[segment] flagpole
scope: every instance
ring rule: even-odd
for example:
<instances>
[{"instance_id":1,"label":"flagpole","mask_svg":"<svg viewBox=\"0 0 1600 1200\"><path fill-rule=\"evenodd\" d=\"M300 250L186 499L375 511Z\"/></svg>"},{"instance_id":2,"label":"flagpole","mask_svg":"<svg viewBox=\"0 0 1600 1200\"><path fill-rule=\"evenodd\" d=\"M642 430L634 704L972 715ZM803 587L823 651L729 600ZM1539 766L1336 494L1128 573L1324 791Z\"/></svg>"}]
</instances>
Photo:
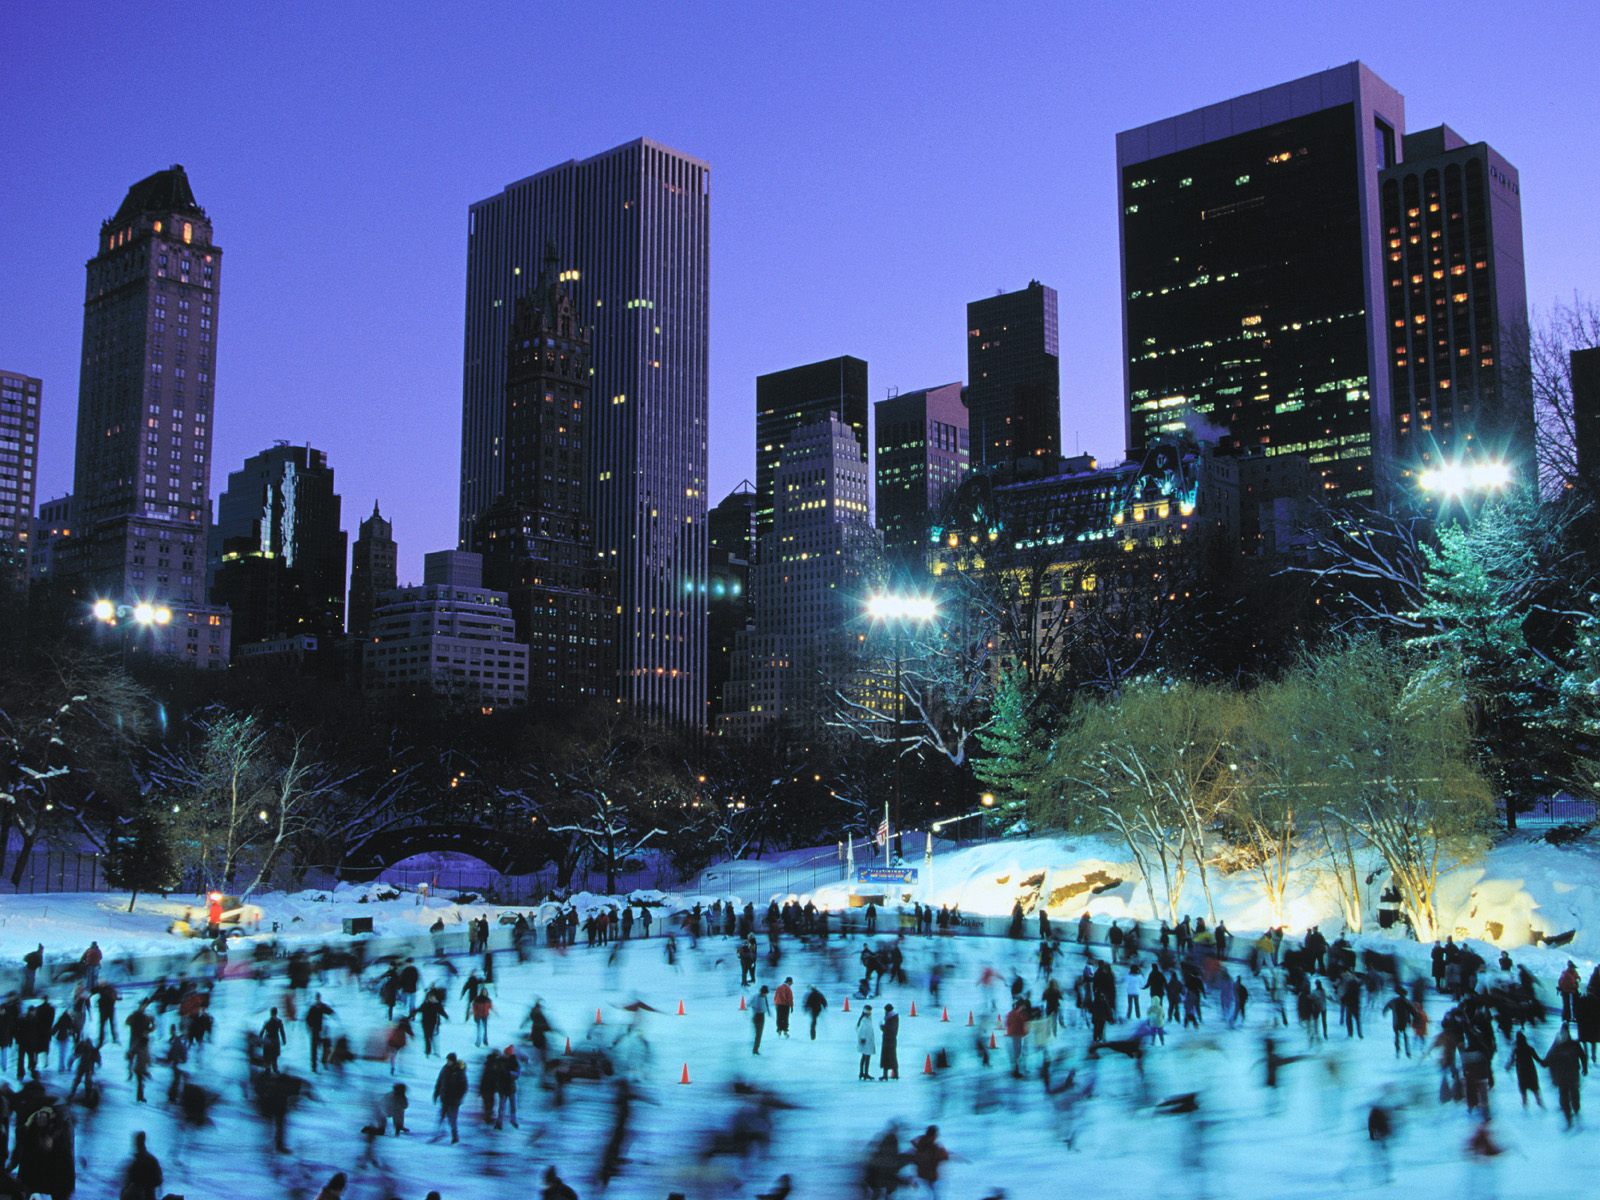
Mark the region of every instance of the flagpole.
<instances>
[{"instance_id":1,"label":"flagpole","mask_svg":"<svg viewBox=\"0 0 1600 1200\"><path fill-rule=\"evenodd\" d=\"M890 822L890 806L886 800L884 808L884 822L885 836L884 843L885 859L884 864L886 868L892 865L890 848L892 844L894 832Z\"/></svg>"}]
</instances>

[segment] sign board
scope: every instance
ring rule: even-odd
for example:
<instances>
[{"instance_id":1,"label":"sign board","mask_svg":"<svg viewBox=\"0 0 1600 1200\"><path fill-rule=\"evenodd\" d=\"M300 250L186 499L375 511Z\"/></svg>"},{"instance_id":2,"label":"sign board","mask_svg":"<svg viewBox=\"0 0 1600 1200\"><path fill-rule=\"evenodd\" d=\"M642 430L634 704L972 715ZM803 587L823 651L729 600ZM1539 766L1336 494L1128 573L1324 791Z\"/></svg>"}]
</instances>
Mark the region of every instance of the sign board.
<instances>
[{"instance_id":1,"label":"sign board","mask_svg":"<svg viewBox=\"0 0 1600 1200\"><path fill-rule=\"evenodd\" d=\"M862 867L856 870L856 879L857 883L876 884L913 884L917 881L918 871L913 868Z\"/></svg>"}]
</instances>

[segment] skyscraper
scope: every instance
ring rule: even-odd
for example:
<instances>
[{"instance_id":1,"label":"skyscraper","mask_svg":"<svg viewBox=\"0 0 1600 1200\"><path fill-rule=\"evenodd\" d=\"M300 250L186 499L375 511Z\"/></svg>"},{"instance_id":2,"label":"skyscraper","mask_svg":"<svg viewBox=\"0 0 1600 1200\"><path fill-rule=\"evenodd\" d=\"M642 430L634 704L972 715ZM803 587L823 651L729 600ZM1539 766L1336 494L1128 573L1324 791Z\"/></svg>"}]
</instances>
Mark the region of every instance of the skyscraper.
<instances>
[{"instance_id":1,"label":"skyscraper","mask_svg":"<svg viewBox=\"0 0 1600 1200\"><path fill-rule=\"evenodd\" d=\"M968 406L974 468L1015 470L1025 460L1041 460L1047 472L1060 452L1060 380L1057 291L1034 280L1022 290L970 302L967 307Z\"/></svg>"},{"instance_id":2,"label":"skyscraper","mask_svg":"<svg viewBox=\"0 0 1600 1200\"><path fill-rule=\"evenodd\" d=\"M724 711L724 689L731 674L736 638L748 625L750 571L755 549L755 489L747 479L708 512L708 631L707 670L709 711L714 717Z\"/></svg>"},{"instance_id":3,"label":"skyscraper","mask_svg":"<svg viewBox=\"0 0 1600 1200\"><path fill-rule=\"evenodd\" d=\"M1269 455L1300 453L1310 458L1319 495L1370 497L1392 463L1394 422L1389 368L1379 173L1396 162L1404 130L1404 99L1364 65L1354 63L1121 133L1117 139L1129 448L1134 452L1188 430L1230 449L1260 448Z\"/></svg>"},{"instance_id":4,"label":"skyscraper","mask_svg":"<svg viewBox=\"0 0 1600 1200\"><path fill-rule=\"evenodd\" d=\"M475 533L484 556L485 580L490 587L507 593L520 640L528 645L528 698L535 703L554 704L614 696L616 689L611 657L616 602L609 586L610 573L597 556L589 510L593 488L586 475L588 430L592 414L589 340L559 274L557 251L550 245L537 285L517 301L510 339L505 396L506 426L501 446L506 491L479 516Z\"/></svg>"},{"instance_id":5,"label":"skyscraper","mask_svg":"<svg viewBox=\"0 0 1600 1200\"><path fill-rule=\"evenodd\" d=\"M878 540L869 518L870 476L853 429L831 415L791 435L775 477L774 528L760 539L751 581L752 622L736 639L731 678L726 685L719 729L748 738L778 722L802 731L820 728L826 713L828 688L851 686L854 645L846 626L859 614L863 585L877 558Z\"/></svg>"},{"instance_id":6,"label":"skyscraper","mask_svg":"<svg viewBox=\"0 0 1600 1200\"><path fill-rule=\"evenodd\" d=\"M346 533L341 527L341 503L325 452L309 447L279 443L247 459L240 469L229 473L227 486L218 498L217 518L210 534L213 603L229 605L234 619L233 642L238 647L254 641L297 634L338 635L344 627Z\"/></svg>"},{"instance_id":7,"label":"skyscraper","mask_svg":"<svg viewBox=\"0 0 1600 1200\"><path fill-rule=\"evenodd\" d=\"M352 549L348 609L348 632L352 638L364 638L370 633L372 617L380 594L397 588L397 549L391 521L381 516L376 500L371 516L362 521Z\"/></svg>"},{"instance_id":8,"label":"skyscraper","mask_svg":"<svg viewBox=\"0 0 1600 1200\"><path fill-rule=\"evenodd\" d=\"M88 263L75 463L76 563L84 589L119 602L146 600L191 607L205 603L209 478L221 249L212 242L212 223L196 200L181 164L133 184L115 214L101 225L97 254Z\"/></svg>"},{"instance_id":9,"label":"skyscraper","mask_svg":"<svg viewBox=\"0 0 1600 1200\"><path fill-rule=\"evenodd\" d=\"M921 573L925 566L930 521L969 469L968 411L963 405L960 381L891 397L874 403L875 443L876 523L882 534L886 557L900 566Z\"/></svg>"},{"instance_id":10,"label":"skyscraper","mask_svg":"<svg viewBox=\"0 0 1600 1200\"><path fill-rule=\"evenodd\" d=\"M1527 310L1520 207L1520 183L1517 170L1486 143L1467 144L1449 125L1403 136L1403 161L1381 173L1389 335L1387 352L1396 422L1396 469L1403 476L1446 459L1480 457L1516 461L1519 475L1530 478L1533 467L1533 397L1510 368L1514 344L1527 333Z\"/></svg>"},{"instance_id":11,"label":"skyscraper","mask_svg":"<svg viewBox=\"0 0 1600 1200\"><path fill-rule=\"evenodd\" d=\"M29 547L33 524L42 380L17 373L0 371L0 596L25 594L29 578Z\"/></svg>"},{"instance_id":12,"label":"skyscraper","mask_svg":"<svg viewBox=\"0 0 1600 1200\"><path fill-rule=\"evenodd\" d=\"M555 243L577 317L592 345L588 464L596 549L616 582L614 641L620 697L679 721L704 721L706 511L708 358L709 166L644 138L581 161L569 161L518 182L472 206L469 214L461 494L461 545L476 547L475 520L505 490L506 360L516 302L538 276L548 242Z\"/></svg>"},{"instance_id":13,"label":"skyscraper","mask_svg":"<svg viewBox=\"0 0 1600 1200\"><path fill-rule=\"evenodd\" d=\"M756 385L757 435L755 532L758 539L774 528L774 481L787 441L800 430L832 416L853 430L859 443L861 462L867 462L868 363L852 356L842 356L757 376Z\"/></svg>"}]
</instances>

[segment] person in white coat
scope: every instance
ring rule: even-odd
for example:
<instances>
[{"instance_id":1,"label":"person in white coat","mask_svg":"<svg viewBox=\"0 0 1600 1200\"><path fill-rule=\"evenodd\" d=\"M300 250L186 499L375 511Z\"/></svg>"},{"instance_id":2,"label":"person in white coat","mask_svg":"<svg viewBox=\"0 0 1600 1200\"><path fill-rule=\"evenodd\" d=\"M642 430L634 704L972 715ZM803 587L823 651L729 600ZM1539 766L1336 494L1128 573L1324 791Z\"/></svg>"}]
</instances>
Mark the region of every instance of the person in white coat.
<instances>
[{"instance_id":1,"label":"person in white coat","mask_svg":"<svg viewBox=\"0 0 1600 1200\"><path fill-rule=\"evenodd\" d=\"M858 1080L871 1080L871 1062L876 1050L876 1035L871 1006L865 1005L856 1025L857 1050L860 1056Z\"/></svg>"}]
</instances>

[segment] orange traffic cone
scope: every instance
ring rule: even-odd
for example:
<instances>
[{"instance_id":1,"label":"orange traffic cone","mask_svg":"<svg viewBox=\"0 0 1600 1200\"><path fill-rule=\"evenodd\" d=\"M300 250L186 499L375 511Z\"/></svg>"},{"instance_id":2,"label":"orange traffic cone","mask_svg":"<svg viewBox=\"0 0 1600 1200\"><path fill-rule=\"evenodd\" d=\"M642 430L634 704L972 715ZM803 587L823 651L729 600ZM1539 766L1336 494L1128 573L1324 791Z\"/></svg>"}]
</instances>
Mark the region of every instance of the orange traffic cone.
<instances>
[{"instance_id":1,"label":"orange traffic cone","mask_svg":"<svg viewBox=\"0 0 1600 1200\"><path fill-rule=\"evenodd\" d=\"M597 1007L595 1015L595 1024L600 1025L603 1023L601 1009Z\"/></svg>"},{"instance_id":2,"label":"orange traffic cone","mask_svg":"<svg viewBox=\"0 0 1600 1200\"><path fill-rule=\"evenodd\" d=\"M941 1022L945 1024L949 1022L948 1010L946 1006L942 1011Z\"/></svg>"},{"instance_id":3,"label":"orange traffic cone","mask_svg":"<svg viewBox=\"0 0 1600 1200\"><path fill-rule=\"evenodd\" d=\"M690 1078L686 1062L685 1062L683 1066L681 1077L679 1081L680 1085L686 1085L690 1084Z\"/></svg>"},{"instance_id":4,"label":"orange traffic cone","mask_svg":"<svg viewBox=\"0 0 1600 1200\"><path fill-rule=\"evenodd\" d=\"M992 1050L998 1049L995 1033L991 1032L991 1036L989 1040L989 1048Z\"/></svg>"},{"instance_id":5,"label":"orange traffic cone","mask_svg":"<svg viewBox=\"0 0 1600 1200\"><path fill-rule=\"evenodd\" d=\"M676 1015L683 1016L685 1013L684 1002L680 999Z\"/></svg>"},{"instance_id":6,"label":"orange traffic cone","mask_svg":"<svg viewBox=\"0 0 1600 1200\"><path fill-rule=\"evenodd\" d=\"M915 1001L913 1000L911 1004L909 1016L914 1018L918 1015L917 1013Z\"/></svg>"},{"instance_id":7,"label":"orange traffic cone","mask_svg":"<svg viewBox=\"0 0 1600 1200\"><path fill-rule=\"evenodd\" d=\"M923 1074L928 1075L934 1074L931 1053L925 1056L925 1062L923 1070Z\"/></svg>"},{"instance_id":8,"label":"orange traffic cone","mask_svg":"<svg viewBox=\"0 0 1600 1200\"><path fill-rule=\"evenodd\" d=\"M570 1036L566 1040L565 1049L565 1053L570 1055L572 1051L570 1040Z\"/></svg>"},{"instance_id":9,"label":"orange traffic cone","mask_svg":"<svg viewBox=\"0 0 1600 1200\"><path fill-rule=\"evenodd\" d=\"M741 1012L747 1010L747 1006L745 998L741 993L739 1009Z\"/></svg>"},{"instance_id":10,"label":"orange traffic cone","mask_svg":"<svg viewBox=\"0 0 1600 1200\"><path fill-rule=\"evenodd\" d=\"M969 1016L967 1024L968 1028L974 1026L974 1016L973 1012L969 1009Z\"/></svg>"},{"instance_id":11,"label":"orange traffic cone","mask_svg":"<svg viewBox=\"0 0 1600 1200\"><path fill-rule=\"evenodd\" d=\"M843 1008L843 1012L847 1013L850 1012L849 996L847 995L844 1000Z\"/></svg>"}]
</instances>

